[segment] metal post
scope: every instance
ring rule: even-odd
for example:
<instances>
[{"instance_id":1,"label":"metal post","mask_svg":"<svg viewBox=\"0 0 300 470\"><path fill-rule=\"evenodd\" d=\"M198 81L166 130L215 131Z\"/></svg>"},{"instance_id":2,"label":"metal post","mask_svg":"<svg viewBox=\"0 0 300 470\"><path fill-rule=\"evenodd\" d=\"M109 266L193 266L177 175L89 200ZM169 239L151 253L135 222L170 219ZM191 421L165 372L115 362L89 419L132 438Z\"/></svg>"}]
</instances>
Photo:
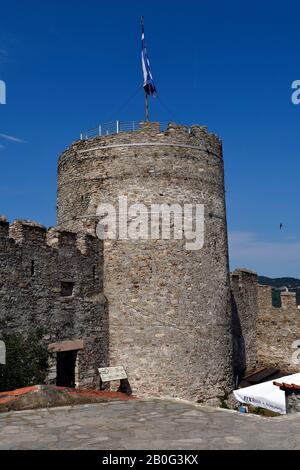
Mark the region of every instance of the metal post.
<instances>
[{"instance_id":1,"label":"metal post","mask_svg":"<svg viewBox=\"0 0 300 470\"><path fill-rule=\"evenodd\" d=\"M83 140L83 134L81 132L80 136L80 140Z\"/></svg>"},{"instance_id":2,"label":"metal post","mask_svg":"<svg viewBox=\"0 0 300 470\"><path fill-rule=\"evenodd\" d=\"M117 129L116 128L117 131L117 135L119 132L119 122L117 119L116 123Z\"/></svg>"},{"instance_id":3,"label":"metal post","mask_svg":"<svg viewBox=\"0 0 300 470\"><path fill-rule=\"evenodd\" d=\"M102 135L101 126L100 124L99 126L99 136L101 136Z\"/></svg>"},{"instance_id":4,"label":"metal post","mask_svg":"<svg viewBox=\"0 0 300 470\"><path fill-rule=\"evenodd\" d=\"M144 88L145 94L145 108L146 118L146 122L149 122L149 114L148 99L148 95L145 89Z\"/></svg>"},{"instance_id":5,"label":"metal post","mask_svg":"<svg viewBox=\"0 0 300 470\"><path fill-rule=\"evenodd\" d=\"M148 95L146 89L147 88L144 88L145 96L145 106L146 122L150 121L149 120L149 116L148 99ZM141 16L141 20L142 38L142 44L144 40L144 18L145 17Z\"/></svg>"}]
</instances>

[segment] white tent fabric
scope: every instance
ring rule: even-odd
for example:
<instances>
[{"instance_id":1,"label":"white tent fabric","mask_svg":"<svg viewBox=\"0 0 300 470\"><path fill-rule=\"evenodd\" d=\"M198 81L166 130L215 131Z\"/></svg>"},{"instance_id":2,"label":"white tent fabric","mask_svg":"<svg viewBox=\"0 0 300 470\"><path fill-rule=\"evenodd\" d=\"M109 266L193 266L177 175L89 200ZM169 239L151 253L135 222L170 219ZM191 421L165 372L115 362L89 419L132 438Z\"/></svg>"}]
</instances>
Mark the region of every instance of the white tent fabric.
<instances>
[{"instance_id":1,"label":"white tent fabric","mask_svg":"<svg viewBox=\"0 0 300 470\"><path fill-rule=\"evenodd\" d=\"M258 407L264 408L280 414L286 414L286 405L285 392L283 391L277 386L273 384L274 380L272 380L259 384L239 389L234 391L234 396L239 402ZM281 383L300 385L300 373L298 373L276 379L276 382Z\"/></svg>"}]
</instances>

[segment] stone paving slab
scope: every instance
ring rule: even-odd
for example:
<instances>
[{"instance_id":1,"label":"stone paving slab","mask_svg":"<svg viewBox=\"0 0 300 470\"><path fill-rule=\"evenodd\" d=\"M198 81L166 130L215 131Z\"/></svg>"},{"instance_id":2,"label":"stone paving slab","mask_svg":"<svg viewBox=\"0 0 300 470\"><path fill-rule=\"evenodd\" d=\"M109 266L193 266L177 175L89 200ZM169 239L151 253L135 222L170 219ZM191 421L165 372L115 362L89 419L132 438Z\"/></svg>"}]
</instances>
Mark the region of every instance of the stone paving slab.
<instances>
[{"instance_id":1,"label":"stone paving slab","mask_svg":"<svg viewBox=\"0 0 300 470\"><path fill-rule=\"evenodd\" d=\"M238 413L234 411L210 408L182 401L150 399L142 399L123 402L113 402L14 412L0 414L0 449L95 449L114 450L147 449L153 450L164 449L180 450L191 449L300 449L300 414L270 418Z\"/></svg>"}]
</instances>

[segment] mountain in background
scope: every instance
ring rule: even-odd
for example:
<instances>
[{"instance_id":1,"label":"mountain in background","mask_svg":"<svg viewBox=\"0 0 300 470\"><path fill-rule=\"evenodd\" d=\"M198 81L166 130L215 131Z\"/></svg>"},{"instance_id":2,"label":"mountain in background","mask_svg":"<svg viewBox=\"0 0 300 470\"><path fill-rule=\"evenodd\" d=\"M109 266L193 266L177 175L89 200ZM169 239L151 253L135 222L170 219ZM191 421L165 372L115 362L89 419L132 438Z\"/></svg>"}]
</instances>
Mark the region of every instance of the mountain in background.
<instances>
[{"instance_id":1,"label":"mountain in background","mask_svg":"<svg viewBox=\"0 0 300 470\"><path fill-rule=\"evenodd\" d=\"M258 283L262 285L267 285L273 288L272 294L273 300L273 305L280 308L280 291L286 287L292 292L296 292L297 305L300 305L300 279L289 277L275 278L271 278L264 276L258 276Z\"/></svg>"}]
</instances>

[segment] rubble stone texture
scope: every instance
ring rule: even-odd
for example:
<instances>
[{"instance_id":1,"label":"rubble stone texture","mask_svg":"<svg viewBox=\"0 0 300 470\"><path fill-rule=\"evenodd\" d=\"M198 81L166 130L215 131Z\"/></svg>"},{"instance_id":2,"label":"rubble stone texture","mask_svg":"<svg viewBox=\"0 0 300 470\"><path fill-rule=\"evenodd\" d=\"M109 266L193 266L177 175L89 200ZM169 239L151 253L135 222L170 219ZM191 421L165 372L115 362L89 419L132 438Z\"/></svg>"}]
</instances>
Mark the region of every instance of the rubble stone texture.
<instances>
[{"instance_id":1,"label":"rubble stone texture","mask_svg":"<svg viewBox=\"0 0 300 470\"><path fill-rule=\"evenodd\" d=\"M111 366L124 365L134 393L185 398L207 402L225 394L233 385L230 292L222 148L220 140L203 127L193 126L189 132L184 126L170 124L166 131L161 132L158 123L144 123L139 131L116 134L73 143L59 159L58 178L57 221L59 229L94 233L96 211L99 203L111 203L117 207L119 196L127 196L129 206L134 203L144 203L149 209L151 204L205 204L205 246L199 251L186 251L185 240L104 240L103 245L103 267L104 293L108 300L109 316L109 362Z\"/></svg>"},{"instance_id":2,"label":"rubble stone texture","mask_svg":"<svg viewBox=\"0 0 300 470\"><path fill-rule=\"evenodd\" d=\"M299 413L300 411L300 395L299 391L294 391L292 392L286 391L287 408L287 412L290 413Z\"/></svg>"},{"instance_id":3,"label":"rubble stone texture","mask_svg":"<svg viewBox=\"0 0 300 470\"><path fill-rule=\"evenodd\" d=\"M239 378L257 366L277 366L299 371L299 366L290 367L292 341L300 339L299 314L293 294L284 293L282 309L273 309L271 302L271 288L257 287L257 274L241 267L232 273L230 288L222 148L220 140L204 127L194 126L190 129L170 123L166 131L161 131L158 123L141 123L141 130L104 136L75 142L60 156L58 166L57 227L49 230L34 222L17 221L9 225L4 216L0 218L0 321L5 320L7 331L23 333L42 326L45 330L44 340L51 352L48 383L55 384L57 376L57 354L62 351L78 349L75 372L76 385L82 387L99 387L98 367L124 365L134 394L147 396L176 397L214 404L224 400ZM117 208L120 196L128 196L128 205L141 202L149 210L152 204L204 204L204 247L200 250L186 250L186 240L175 239L171 230L171 240L99 240L95 235L98 203L111 203Z\"/></svg>"},{"instance_id":4,"label":"rubble stone texture","mask_svg":"<svg viewBox=\"0 0 300 470\"><path fill-rule=\"evenodd\" d=\"M88 234L77 235L73 233L51 229L47 231L42 225L27 221L17 221L10 225L3 216L0 220L0 320L4 325L0 332L18 333L25 334L29 331L42 328L45 332L44 339L45 344L82 339L85 347L77 353L76 381L79 386L99 386L97 367L107 364L107 336L108 324L106 302L102 288L103 280L100 241ZM56 375L56 353L53 353L50 362L49 383L55 383ZM64 295L63 288L65 284L73 286L71 295Z\"/></svg>"},{"instance_id":5,"label":"rubble stone texture","mask_svg":"<svg viewBox=\"0 0 300 470\"><path fill-rule=\"evenodd\" d=\"M257 328L256 324L258 315L257 274L254 272L246 269L238 268L231 275L232 305L233 348L233 360L235 373L240 380L246 374L256 368L257 356Z\"/></svg>"},{"instance_id":6,"label":"rubble stone texture","mask_svg":"<svg viewBox=\"0 0 300 470\"><path fill-rule=\"evenodd\" d=\"M300 350L298 346L300 345L300 310L296 303L296 294L292 292L281 292L281 308L273 307L272 302L272 289L268 286L258 286L258 290L259 312L257 322L257 337L258 345L257 356L258 366L266 367L271 366L280 368L284 371L289 372L299 372L300 368Z\"/></svg>"}]
</instances>

